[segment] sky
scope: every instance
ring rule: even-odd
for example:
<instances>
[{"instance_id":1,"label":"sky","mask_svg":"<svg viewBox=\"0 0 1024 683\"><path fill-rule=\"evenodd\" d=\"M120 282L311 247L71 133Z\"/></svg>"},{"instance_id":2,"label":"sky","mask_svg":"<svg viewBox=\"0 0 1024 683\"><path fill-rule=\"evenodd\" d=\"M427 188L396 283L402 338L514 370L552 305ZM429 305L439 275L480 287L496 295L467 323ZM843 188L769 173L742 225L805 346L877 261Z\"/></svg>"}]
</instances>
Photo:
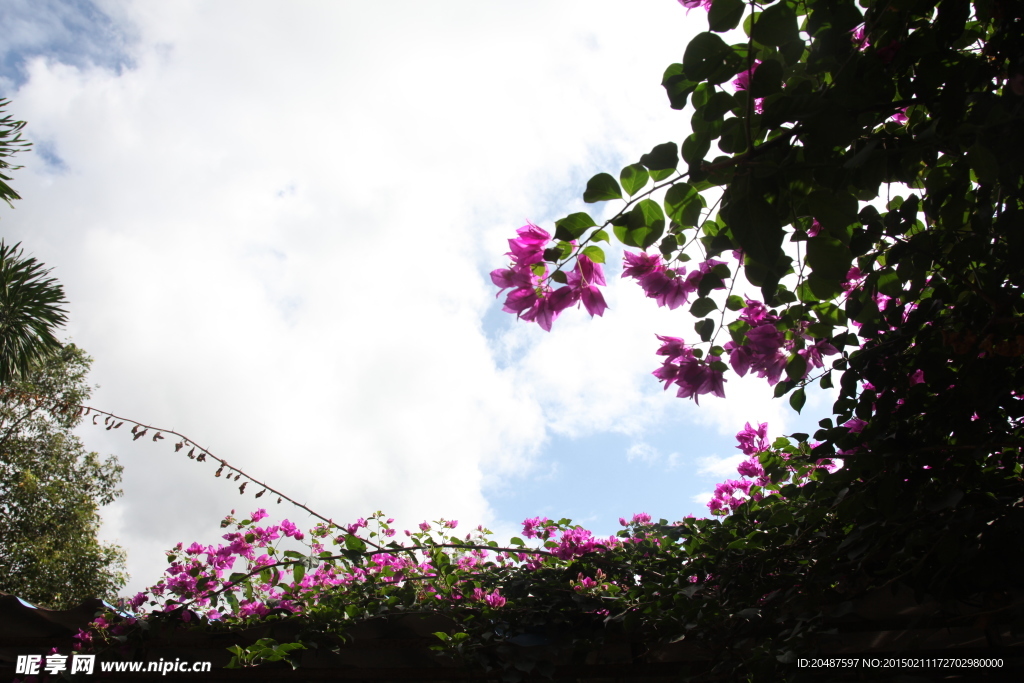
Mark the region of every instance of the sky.
<instances>
[{"instance_id":1,"label":"sky","mask_svg":"<svg viewBox=\"0 0 1024 683\"><path fill-rule=\"evenodd\" d=\"M553 221L577 210L608 219L623 203L583 204L587 178L634 163L654 146L688 136L690 111L673 111L660 84L665 67L680 60L689 38L706 28L706 15L669 0L579 0L330 2L5 0L1 5L0 93L34 145L10 184L24 199L0 210L0 235L53 269L68 295L69 322L63 335L93 356L91 405L139 422L173 430L333 520L346 523L381 509L406 529L424 520L457 519L461 529L482 524L506 541L528 516L569 517L602 536L616 532L619 518L646 511L657 520L704 514L715 483L736 476L736 434L746 422L769 422L770 436L815 429L834 399L815 391L799 417L759 379L728 376L726 399L680 400L649 374L659 366L657 334L693 337L693 320L684 309L661 309L621 273L621 249L609 249L606 315L592 319L582 310L567 310L548 333L503 312L488 272L507 265L507 240L528 220L553 232ZM172 447L83 423L76 432L90 451L116 455L124 467L123 497L103 510L102 538L126 547L131 578L126 595L156 582L166 564L163 551L180 542L217 543L224 515L267 507L272 517L311 526L315 521L290 504L257 501Z\"/></svg>"}]
</instances>

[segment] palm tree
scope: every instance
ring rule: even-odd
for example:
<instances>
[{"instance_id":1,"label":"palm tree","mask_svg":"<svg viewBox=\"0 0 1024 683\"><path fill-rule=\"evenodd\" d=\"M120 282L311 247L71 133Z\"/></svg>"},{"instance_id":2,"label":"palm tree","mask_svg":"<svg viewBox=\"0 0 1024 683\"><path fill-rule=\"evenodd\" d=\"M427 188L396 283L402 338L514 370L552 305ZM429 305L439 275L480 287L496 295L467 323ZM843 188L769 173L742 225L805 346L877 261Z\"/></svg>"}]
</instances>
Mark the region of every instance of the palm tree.
<instances>
[{"instance_id":1,"label":"palm tree","mask_svg":"<svg viewBox=\"0 0 1024 683\"><path fill-rule=\"evenodd\" d=\"M62 345L53 334L55 329L64 325L67 319L66 310L60 306L66 302L62 285L54 278L46 278L50 271L34 258L25 258L19 244L8 246L0 238L0 386L27 376L30 367L61 349Z\"/></svg>"},{"instance_id":2,"label":"palm tree","mask_svg":"<svg viewBox=\"0 0 1024 683\"><path fill-rule=\"evenodd\" d=\"M10 169L12 170L20 168L20 166L11 166L5 159L31 146L30 142L25 141L21 138L20 131L25 125L25 121L13 121L9 115L0 119L0 170ZM7 202L9 206L13 206L10 201L21 197L5 182L12 179L6 175L0 172L0 198ZM5 99L0 99L0 114L10 101Z\"/></svg>"},{"instance_id":3,"label":"palm tree","mask_svg":"<svg viewBox=\"0 0 1024 683\"><path fill-rule=\"evenodd\" d=\"M61 349L62 345L53 334L55 328L62 326L67 320L66 311L59 305L66 303L62 286L56 279L45 277L51 272L33 258L25 258L17 243L10 248L0 238L0 386L27 377L30 367ZM10 164L6 159L32 145L21 138L20 130L25 126L25 121L13 121L9 115L0 119L0 171L21 168ZM12 200L21 198L6 182L10 177L0 172L0 198L13 207ZM0 98L0 114L10 101Z\"/></svg>"}]
</instances>

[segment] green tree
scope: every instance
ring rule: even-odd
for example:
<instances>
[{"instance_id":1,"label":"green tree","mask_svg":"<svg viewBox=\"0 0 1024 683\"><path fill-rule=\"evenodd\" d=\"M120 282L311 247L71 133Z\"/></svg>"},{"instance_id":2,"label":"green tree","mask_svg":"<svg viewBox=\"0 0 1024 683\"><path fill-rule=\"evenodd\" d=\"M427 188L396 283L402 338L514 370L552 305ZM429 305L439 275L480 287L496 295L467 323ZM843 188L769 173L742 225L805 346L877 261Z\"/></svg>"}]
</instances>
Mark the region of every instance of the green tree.
<instances>
[{"instance_id":1,"label":"green tree","mask_svg":"<svg viewBox=\"0 0 1024 683\"><path fill-rule=\"evenodd\" d=\"M93 359L71 343L43 361L32 365L26 379L5 385L0 392L0 590L51 608L68 608L89 597L114 598L127 579L124 569L125 552L118 546L97 540L100 519L98 509L122 494L117 487L123 470L113 455L102 462L97 453L87 451L71 430L83 420L76 405L86 401L92 392L85 379Z\"/></svg>"}]
</instances>

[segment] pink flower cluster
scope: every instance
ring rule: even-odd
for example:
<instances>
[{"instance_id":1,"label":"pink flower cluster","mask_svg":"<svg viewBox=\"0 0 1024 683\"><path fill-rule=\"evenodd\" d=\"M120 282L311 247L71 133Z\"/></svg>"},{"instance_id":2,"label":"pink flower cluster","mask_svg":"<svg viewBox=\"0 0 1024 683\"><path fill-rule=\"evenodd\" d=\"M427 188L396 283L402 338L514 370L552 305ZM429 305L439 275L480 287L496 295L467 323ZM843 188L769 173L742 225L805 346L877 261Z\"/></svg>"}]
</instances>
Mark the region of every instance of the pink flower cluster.
<instances>
[{"instance_id":1,"label":"pink flower cluster","mask_svg":"<svg viewBox=\"0 0 1024 683\"><path fill-rule=\"evenodd\" d=\"M687 14L692 9L699 7L703 8L706 12L710 10L713 0L678 0L679 4L687 8Z\"/></svg>"},{"instance_id":2,"label":"pink flower cluster","mask_svg":"<svg viewBox=\"0 0 1024 683\"><path fill-rule=\"evenodd\" d=\"M721 360L718 356L710 356L706 359L698 358L692 349L680 338L657 335L663 343L657 354L667 357L662 366L652 373L660 380L665 382L665 389L674 384L678 386L677 397L684 398L693 398L699 405L699 395L710 393L724 399L724 374L722 370L714 368L714 364Z\"/></svg>"},{"instance_id":3,"label":"pink flower cluster","mask_svg":"<svg viewBox=\"0 0 1024 683\"><path fill-rule=\"evenodd\" d=\"M755 429L748 421L743 429L736 434L739 449L749 457L738 465L737 472L744 479L736 480L728 480L717 485L712 499L706 504L712 513L720 516L734 512L750 499L760 501L764 495L758 492L751 494L752 486L764 487L771 484L771 480L767 477L760 461L759 454L771 449L767 434L767 423L760 423ZM831 472L838 468L831 460L826 458L817 461L816 465ZM812 448L818 444L811 444Z\"/></svg>"},{"instance_id":4,"label":"pink flower cluster","mask_svg":"<svg viewBox=\"0 0 1024 683\"><path fill-rule=\"evenodd\" d=\"M620 541L617 537L611 536L607 539L601 539L594 537L591 531L578 527L564 529L556 546L550 550L551 554L560 559L567 560L592 552L599 552L618 545ZM545 517L536 517L523 521L523 534L527 539L540 538L548 541L561 527ZM639 516L634 516L635 521ZM648 522L651 517L647 516Z\"/></svg>"},{"instance_id":5,"label":"pink flower cluster","mask_svg":"<svg viewBox=\"0 0 1024 683\"><path fill-rule=\"evenodd\" d=\"M507 289L514 289L507 295L503 308L505 312L514 313L523 320L535 322L546 331L550 331L552 323L567 308L581 301L591 316L601 316L608 307L598 286L606 285L602 266L581 253L578 257L574 269L566 275L566 285L555 289L546 284L548 273L543 254L551 239L550 234L536 225L528 224L517 230L518 238L508 240L511 251L506 253L512 260L511 267L504 269L496 269L490 273L492 282L500 288L499 295Z\"/></svg>"},{"instance_id":6,"label":"pink flower cluster","mask_svg":"<svg viewBox=\"0 0 1024 683\"><path fill-rule=\"evenodd\" d=\"M308 560L317 558L314 564L300 574L295 560L286 560L276 545L286 537L301 542L307 537L293 523L285 519L280 525L257 526L268 514L261 508L239 523L230 515L222 523L222 528L234 524L236 529L223 535L225 542L217 546L194 543L186 548L180 543L168 553L169 565L165 577L147 591L122 602L121 608L140 611L147 599L165 612L176 612L185 623L201 616L211 620L246 620L263 618L276 613L299 613L318 602L323 592L373 580L379 583L398 583L414 577L429 578L439 576L432 562L380 549L368 551L362 565L336 565L334 560L342 556L320 557L328 540L343 547L369 525L367 518L342 526L346 533L332 538L332 525L318 524L310 533ZM556 523L542 516L524 520L524 535L529 538L552 539L550 549L497 552L493 560L501 566L516 562L532 571L549 562L568 561L586 554L616 547L623 542L614 536L601 540L584 528L566 526L567 520ZM496 610L507 603L497 588L488 592L478 588L462 595L459 582L449 587L426 582L416 583L419 600L473 600ZM452 564L469 577L492 565L488 548L469 546L461 552L450 553ZM79 646L90 644L94 635L102 631L117 635L134 622L135 616L112 629L102 617L79 635ZM421 546L412 550L429 549L431 524L422 522L418 533L407 532ZM394 519L383 520L383 513L374 513L381 535L387 536ZM456 529L458 520L439 520L440 530ZM636 523L649 523L650 516L640 512L633 518ZM479 525L477 535L481 541L489 532ZM246 565L239 573L235 566L240 557ZM224 575L235 568L234 581ZM219 611L225 603L232 606L230 611Z\"/></svg>"},{"instance_id":7,"label":"pink flower cluster","mask_svg":"<svg viewBox=\"0 0 1024 683\"><path fill-rule=\"evenodd\" d=\"M701 280L717 265L723 265L724 262L710 259L700 264L698 269L687 274L687 269L683 267L673 269L667 268L660 254L654 254L625 252L622 277L634 277L648 297L655 299L659 306L667 306L671 311L689 302L689 297L698 290ZM723 289L722 285L714 289Z\"/></svg>"},{"instance_id":8,"label":"pink flower cluster","mask_svg":"<svg viewBox=\"0 0 1024 683\"><path fill-rule=\"evenodd\" d=\"M777 327L778 317L768 311L764 304L753 300L747 300L744 312L738 317L752 326L746 333L746 342L740 345L730 341L724 347L729 354L731 366L741 377L752 371L772 385L778 383L787 364L789 351L804 358L806 364L802 379L806 377L813 368L823 368L823 356L838 354L838 350L825 340L815 340L801 330L795 330L791 340ZM802 348L798 348L798 340L802 341Z\"/></svg>"},{"instance_id":9,"label":"pink flower cluster","mask_svg":"<svg viewBox=\"0 0 1024 683\"><path fill-rule=\"evenodd\" d=\"M883 62L887 64L891 63L901 48L901 43L895 40L891 40L887 46L876 49L876 54ZM862 24L851 31L851 40L858 50L863 51L872 45L867 37L866 26Z\"/></svg>"},{"instance_id":10,"label":"pink flower cluster","mask_svg":"<svg viewBox=\"0 0 1024 683\"><path fill-rule=\"evenodd\" d=\"M624 518L620 517L619 522L621 526L626 527L630 525L643 526L651 523L652 519L649 514L643 512L634 514L631 521L627 522Z\"/></svg>"}]
</instances>

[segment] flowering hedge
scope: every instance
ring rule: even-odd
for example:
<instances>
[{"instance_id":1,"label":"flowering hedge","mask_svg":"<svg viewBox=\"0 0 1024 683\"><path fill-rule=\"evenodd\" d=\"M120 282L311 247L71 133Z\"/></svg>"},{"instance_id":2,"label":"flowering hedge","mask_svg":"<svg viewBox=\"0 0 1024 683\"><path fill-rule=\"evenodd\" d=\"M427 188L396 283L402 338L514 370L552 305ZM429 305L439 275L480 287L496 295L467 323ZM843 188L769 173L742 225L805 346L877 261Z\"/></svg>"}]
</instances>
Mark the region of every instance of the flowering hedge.
<instances>
[{"instance_id":1,"label":"flowering hedge","mask_svg":"<svg viewBox=\"0 0 1024 683\"><path fill-rule=\"evenodd\" d=\"M510 242L510 264L491 273L508 311L547 330L573 305L604 316L605 248L614 239L627 248L622 269L659 307L684 308L696 319L692 334L661 336L655 377L683 398L724 397L729 373L762 377L799 412L809 383L838 388L838 399L815 433L768 438L766 425L747 426L737 436L747 459L735 478L718 486L708 519L654 520L638 514L614 538L600 539L568 520L527 519L521 538L499 546L482 527L459 538L454 521L441 520L399 537L381 512L343 527L327 521L305 534L288 521L260 527L264 512L225 521L227 545L176 547L146 619L228 630L256 622L301 620L304 635L296 641L233 648L238 666L288 658L370 617L411 613L448 615L456 627L438 634L438 647L518 676L507 647L527 637L570 645L624 631L648 642L688 639L712 652L715 676L779 681L798 675L791 661L816 649L827 611L874 588L902 584L939 598L1002 595L1024 559L1018 537L1024 525L1024 488L1021 483L1024 218L1024 23L1021 2L1007 0L798 1L680 0L687 11L706 11L709 30L696 36L662 78L671 108L692 111L689 137L657 146L617 174L598 173L585 186L584 202L625 202L603 225L582 211L556 221L551 231L529 223ZM84 648L135 641L143 625L111 611L80 637ZM997 607L988 616L992 629L1019 616ZM739 272L760 297L734 294ZM746 36L734 45L721 38L736 28ZM141 595L125 607L138 611L151 596Z\"/></svg>"}]
</instances>

